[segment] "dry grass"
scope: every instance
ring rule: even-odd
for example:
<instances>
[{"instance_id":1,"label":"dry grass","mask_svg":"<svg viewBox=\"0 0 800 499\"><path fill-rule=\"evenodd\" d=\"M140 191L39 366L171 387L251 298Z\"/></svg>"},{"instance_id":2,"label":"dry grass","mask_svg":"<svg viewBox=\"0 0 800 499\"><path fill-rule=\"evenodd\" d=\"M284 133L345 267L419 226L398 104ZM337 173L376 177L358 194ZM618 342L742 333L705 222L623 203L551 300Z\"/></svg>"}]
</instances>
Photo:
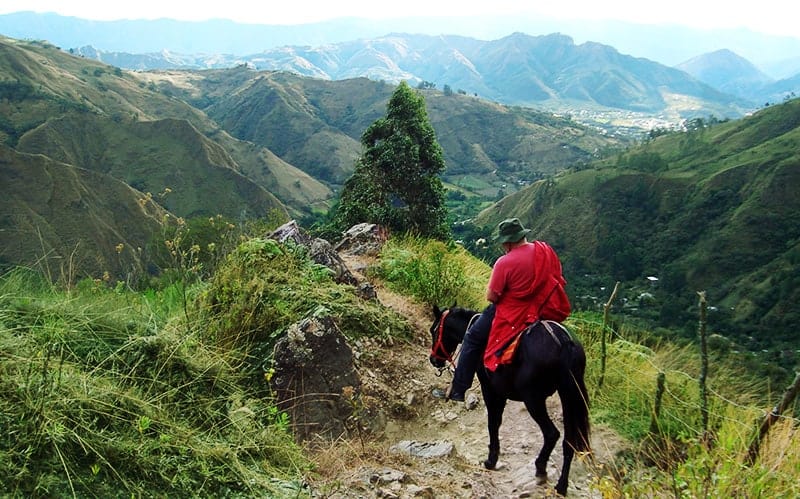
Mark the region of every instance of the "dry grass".
<instances>
[{"instance_id":1,"label":"dry grass","mask_svg":"<svg viewBox=\"0 0 800 499\"><path fill-rule=\"evenodd\" d=\"M10 273L0 279L0 420L5 431L0 443L0 495L65 497L102 496L151 496L156 489L175 496L192 496L197 494L241 496L268 495L291 486L308 464L268 400L253 397L247 378L233 368L230 354L206 347L196 333L198 326L157 321L136 294L94 291L90 298L75 292L67 294L30 281L30 275Z\"/></svg>"}]
</instances>

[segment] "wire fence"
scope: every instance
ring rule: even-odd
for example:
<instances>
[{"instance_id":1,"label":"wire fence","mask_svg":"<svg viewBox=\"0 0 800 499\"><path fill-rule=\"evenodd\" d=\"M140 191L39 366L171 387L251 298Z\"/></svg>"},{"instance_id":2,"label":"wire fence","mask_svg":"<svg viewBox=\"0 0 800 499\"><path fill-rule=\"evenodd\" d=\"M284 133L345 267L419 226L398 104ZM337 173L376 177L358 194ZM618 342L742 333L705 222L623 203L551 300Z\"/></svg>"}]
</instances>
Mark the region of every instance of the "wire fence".
<instances>
[{"instance_id":1,"label":"wire fence","mask_svg":"<svg viewBox=\"0 0 800 499\"><path fill-rule=\"evenodd\" d=\"M655 400L658 374L663 373L666 379L663 389L662 411L668 414L670 406L679 407L681 411L672 411L673 421L693 433L702 434L703 430L691 421L681 420L687 417L676 414L701 416L703 407L700 395L700 376L687 371L686 366L670 365L679 362L675 358L686 359L696 355L699 364L699 345L696 354L679 355L679 350L672 350L662 354L653 349L630 340L613 328L599 322L574 317L571 322L590 335L588 340L596 346L604 329L607 335L605 349L607 360L595 359L600 365L597 390L611 390L600 385L599 381L603 379L607 385L611 380L623 377L637 379L637 383L626 383L626 389L641 400ZM718 427L723 424L739 427L744 434L752 434L764 418L771 417L776 421L787 421L800 428L800 420L791 410L792 399L782 412L774 410L777 406L767 409L760 407L758 401L742 401L748 394L738 393L741 397L738 401L733 394L719 389L712 373L707 379L706 390L714 411L710 414L714 426ZM697 397L692 396L689 388L676 389L681 385L695 384ZM796 380L788 390L797 385ZM742 414L752 416L742 419ZM620 361L619 356L625 357Z\"/></svg>"}]
</instances>

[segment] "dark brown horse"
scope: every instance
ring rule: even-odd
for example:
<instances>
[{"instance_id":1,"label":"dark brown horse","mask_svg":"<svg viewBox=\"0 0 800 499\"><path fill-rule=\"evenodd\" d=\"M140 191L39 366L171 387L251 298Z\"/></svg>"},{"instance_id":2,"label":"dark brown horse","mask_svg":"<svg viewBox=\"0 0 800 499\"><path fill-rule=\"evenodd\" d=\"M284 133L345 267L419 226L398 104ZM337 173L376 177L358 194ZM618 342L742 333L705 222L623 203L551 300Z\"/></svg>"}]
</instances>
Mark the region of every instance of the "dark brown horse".
<instances>
[{"instance_id":1,"label":"dark brown horse","mask_svg":"<svg viewBox=\"0 0 800 499\"><path fill-rule=\"evenodd\" d=\"M561 495L566 494L571 463L575 452L590 452L589 440L590 432L587 390L584 381L586 359L584 349L561 324L551 321L539 321L524 332L512 363L499 366L493 373L481 367L477 373L488 415L489 454L483 465L488 469L495 469L500 451L499 430L507 400L522 401L542 432L543 445L535 461L535 476L541 484L546 480L548 460L560 436L559 431L549 416L546 406L546 399L557 391L562 404L564 430L562 470L554 490ZM432 340L430 361L436 368L443 368L463 339L471 320L477 315L476 311L454 307L443 311L434 305L435 320L430 329Z\"/></svg>"}]
</instances>

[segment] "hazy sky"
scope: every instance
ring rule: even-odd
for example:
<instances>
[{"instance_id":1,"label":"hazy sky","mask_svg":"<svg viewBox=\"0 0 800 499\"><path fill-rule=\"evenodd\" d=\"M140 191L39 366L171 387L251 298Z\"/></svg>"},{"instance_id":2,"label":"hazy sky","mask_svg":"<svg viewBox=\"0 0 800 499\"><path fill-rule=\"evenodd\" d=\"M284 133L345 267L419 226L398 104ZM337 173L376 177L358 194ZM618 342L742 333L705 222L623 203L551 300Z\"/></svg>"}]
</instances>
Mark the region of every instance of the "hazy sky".
<instances>
[{"instance_id":1,"label":"hazy sky","mask_svg":"<svg viewBox=\"0 0 800 499\"><path fill-rule=\"evenodd\" d=\"M795 0L673 0L659 1L637 0L539 0L524 2L517 0L485 0L478 2L471 0L397 0L393 1L371 0L298 0L259 2L255 0L192 1L176 0L130 0L126 1L104 0L0 0L0 14L26 10L41 12L55 12L59 14L97 20L170 18L185 20L203 20L221 18L242 22L265 24L299 24L340 17L361 17L379 19L396 17L472 15L527 13L543 16L570 19L614 19L649 24L678 24L699 28L731 28L746 27L754 31L800 37L800 3Z\"/></svg>"}]
</instances>

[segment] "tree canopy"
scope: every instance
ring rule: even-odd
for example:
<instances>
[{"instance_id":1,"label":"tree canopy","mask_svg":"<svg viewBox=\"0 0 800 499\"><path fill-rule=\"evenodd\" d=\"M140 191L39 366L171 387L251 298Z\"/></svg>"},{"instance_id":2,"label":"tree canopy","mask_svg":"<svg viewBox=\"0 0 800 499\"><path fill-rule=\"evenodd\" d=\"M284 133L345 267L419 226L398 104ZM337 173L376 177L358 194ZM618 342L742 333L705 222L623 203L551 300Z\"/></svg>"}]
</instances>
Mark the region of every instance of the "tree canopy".
<instances>
[{"instance_id":1,"label":"tree canopy","mask_svg":"<svg viewBox=\"0 0 800 499\"><path fill-rule=\"evenodd\" d=\"M428 117L423 96L409 87L407 83L401 82L388 102L386 116L375 121L361 136L362 152L356 163L354 172L344 185L335 217L336 225L345 229L357 223L366 222L382 224L394 231L415 233L419 235L441 239L449 238L443 186L439 175L446 169L442 151Z\"/></svg>"}]
</instances>

